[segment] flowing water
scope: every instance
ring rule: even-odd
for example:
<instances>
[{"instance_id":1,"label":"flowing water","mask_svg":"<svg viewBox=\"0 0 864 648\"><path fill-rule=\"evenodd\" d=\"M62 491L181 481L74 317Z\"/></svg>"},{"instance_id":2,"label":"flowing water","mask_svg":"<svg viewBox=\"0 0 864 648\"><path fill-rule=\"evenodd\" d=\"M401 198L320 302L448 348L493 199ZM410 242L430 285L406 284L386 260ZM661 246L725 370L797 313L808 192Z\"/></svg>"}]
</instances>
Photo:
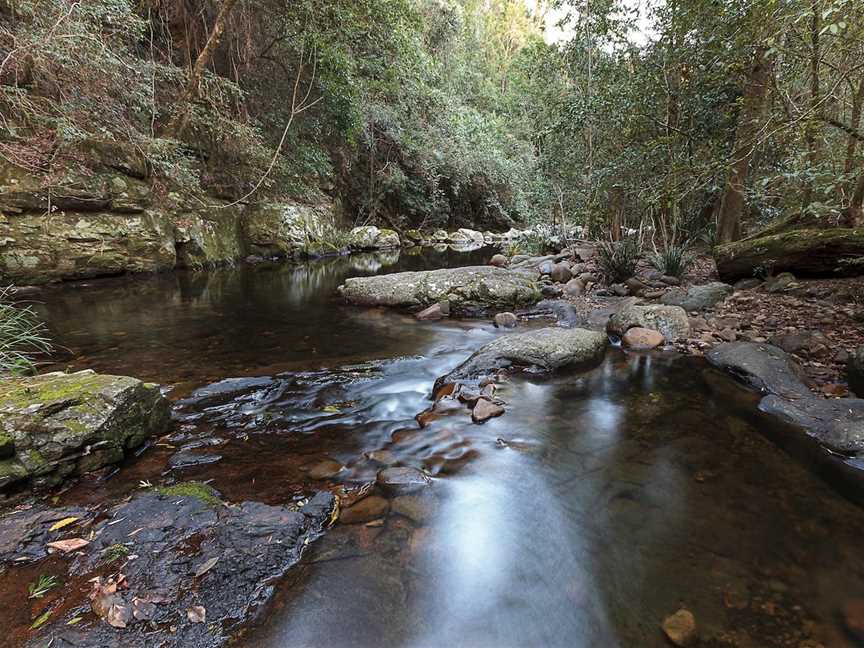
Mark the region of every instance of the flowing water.
<instances>
[{"instance_id":1,"label":"flowing water","mask_svg":"<svg viewBox=\"0 0 864 648\"><path fill-rule=\"evenodd\" d=\"M339 305L333 290L346 276L483 262L490 250L466 254L434 253L396 258L357 257L327 260L298 267L272 266L99 282L50 291L41 309L68 353L57 365L128 374L169 385L176 404L177 430L105 480L85 480L61 496L62 502L95 502L127 495L142 480L210 480L227 500L282 503L319 488L339 489L350 497L369 487L379 509L356 524L337 524L305 552L303 561L278 586L275 599L256 624L245 629L237 644L272 648L294 646L545 646L638 647L667 645L658 625L682 605L694 612L704 646L853 646L840 617L845 601L864 596L863 513L764 437L768 423L754 414L755 398L698 360L667 355L627 355L614 348L596 370L544 379L513 377L498 394L507 402L507 415L478 426L459 408L420 429L413 417L429 406L432 381L499 333L486 321L419 322L404 314ZM371 486L382 469L398 484Z\"/></svg>"}]
</instances>

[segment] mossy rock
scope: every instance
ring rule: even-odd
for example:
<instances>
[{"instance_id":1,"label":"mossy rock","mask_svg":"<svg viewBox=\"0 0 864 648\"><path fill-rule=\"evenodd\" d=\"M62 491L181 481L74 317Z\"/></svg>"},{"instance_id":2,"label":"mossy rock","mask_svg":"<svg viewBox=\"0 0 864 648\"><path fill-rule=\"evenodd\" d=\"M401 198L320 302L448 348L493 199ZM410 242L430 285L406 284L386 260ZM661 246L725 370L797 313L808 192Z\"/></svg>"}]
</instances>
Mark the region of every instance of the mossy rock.
<instances>
[{"instance_id":1,"label":"mossy rock","mask_svg":"<svg viewBox=\"0 0 864 648\"><path fill-rule=\"evenodd\" d=\"M209 485L201 482L193 481L166 486L156 487L156 491L161 495L167 497L192 497L212 507L218 507L223 505L220 495L216 489Z\"/></svg>"},{"instance_id":2,"label":"mossy rock","mask_svg":"<svg viewBox=\"0 0 864 648\"><path fill-rule=\"evenodd\" d=\"M0 447L8 449L1 456L10 463L6 465L6 484L29 478L37 484L53 485L61 482L66 476L86 473L123 459L127 451L140 445L150 436L165 431L170 423L170 405L156 386L128 377L97 374L90 370L70 374L52 373L33 377L12 379L0 382L0 438L8 440Z\"/></svg>"}]
</instances>

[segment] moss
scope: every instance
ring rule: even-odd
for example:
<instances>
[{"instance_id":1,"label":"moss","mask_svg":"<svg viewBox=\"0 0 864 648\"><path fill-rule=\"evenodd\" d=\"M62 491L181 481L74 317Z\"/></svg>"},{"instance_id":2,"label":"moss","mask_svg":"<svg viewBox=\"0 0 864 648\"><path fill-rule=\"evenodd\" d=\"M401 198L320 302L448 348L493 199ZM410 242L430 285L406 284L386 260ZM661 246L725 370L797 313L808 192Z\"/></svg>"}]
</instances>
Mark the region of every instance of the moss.
<instances>
[{"instance_id":1,"label":"moss","mask_svg":"<svg viewBox=\"0 0 864 648\"><path fill-rule=\"evenodd\" d=\"M14 454L14 441L12 437L4 433L0 432L0 459L6 459L12 457Z\"/></svg>"},{"instance_id":2,"label":"moss","mask_svg":"<svg viewBox=\"0 0 864 648\"><path fill-rule=\"evenodd\" d=\"M0 460L0 488L8 484L25 479L29 476L28 470L18 461L14 459L8 459L6 460Z\"/></svg>"},{"instance_id":3,"label":"moss","mask_svg":"<svg viewBox=\"0 0 864 648\"><path fill-rule=\"evenodd\" d=\"M210 506L215 507L223 505L218 493L215 489L207 484L201 482L191 481L168 486L156 487L156 492L163 496L170 497L191 497L197 499Z\"/></svg>"},{"instance_id":4,"label":"moss","mask_svg":"<svg viewBox=\"0 0 864 648\"><path fill-rule=\"evenodd\" d=\"M17 407L26 407L34 403L44 403L68 400L76 400L89 395L107 385L113 378L90 373L70 374L55 376L45 376L28 379L13 379L0 384L0 409L5 405Z\"/></svg>"}]
</instances>

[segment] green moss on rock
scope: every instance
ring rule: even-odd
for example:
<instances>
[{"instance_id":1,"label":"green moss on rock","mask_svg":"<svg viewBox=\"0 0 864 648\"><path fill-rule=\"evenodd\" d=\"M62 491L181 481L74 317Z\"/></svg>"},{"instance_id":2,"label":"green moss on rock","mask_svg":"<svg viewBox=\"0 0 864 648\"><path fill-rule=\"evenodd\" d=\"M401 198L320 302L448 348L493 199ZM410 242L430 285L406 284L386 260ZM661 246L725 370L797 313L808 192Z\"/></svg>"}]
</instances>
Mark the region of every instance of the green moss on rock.
<instances>
[{"instance_id":1,"label":"green moss on rock","mask_svg":"<svg viewBox=\"0 0 864 648\"><path fill-rule=\"evenodd\" d=\"M222 506L223 502L219 497L219 493L211 486L202 482L190 481L168 486L162 486L155 489L160 495L168 497L191 497L199 500L210 506L215 507Z\"/></svg>"}]
</instances>

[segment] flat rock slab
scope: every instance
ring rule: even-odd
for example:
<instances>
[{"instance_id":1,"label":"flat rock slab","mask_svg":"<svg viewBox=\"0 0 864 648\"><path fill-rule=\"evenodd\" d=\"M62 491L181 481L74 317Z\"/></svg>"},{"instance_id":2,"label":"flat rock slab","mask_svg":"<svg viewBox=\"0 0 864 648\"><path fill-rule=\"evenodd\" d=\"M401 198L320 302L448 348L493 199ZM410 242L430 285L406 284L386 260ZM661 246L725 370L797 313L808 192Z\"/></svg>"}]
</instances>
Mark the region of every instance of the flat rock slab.
<instances>
[{"instance_id":1,"label":"flat rock slab","mask_svg":"<svg viewBox=\"0 0 864 648\"><path fill-rule=\"evenodd\" d=\"M544 371L553 371L569 366L587 365L599 362L603 357L609 340L604 333L578 328L547 327L516 334L504 335L482 347L452 371L436 381L435 392L445 384L472 379L508 367L538 368Z\"/></svg>"},{"instance_id":2,"label":"flat rock slab","mask_svg":"<svg viewBox=\"0 0 864 648\"><path fill-rule=\"evenodd\" d=\"M339 289L341 296L349 303L357 305L414 308L424 307L446 300L454 311L461 312L480 311L493 308L506 309L532 305L540 299L539 287L531 277L507 269L490 266L478 266L428 271L396 273L370 277L348 278Z\"/></svg>"},{"instance_id":3,"label":"flat rock slab","mask_svg":"<svg viewBox=\"0 0 864 648\"><path fill-rule=\"evenodd\" d=\"M119 589L109 598L116 616L125 619L126 628L114 627L95 615L87 615L79 625L67 626L76 610L53 618L35 634L29 645L82 648L112 646L128 648L173 647L213 648L227 644L238 624L252 620L273 593L272 583L298 561L305 545L319 535L332 510L333 498L329 493L319 493L297 510L254 502L230 506L188 495L181 496L155 493L142 494L108 512L108 518L96 524L93 538L80 555L69 559L70 580L104 573L105 556L114 546L126 545L122 570L129 588ZM206 623L196 623L202 608L206 616ZM87 605L86 593L79 587L78 594ZM99 604L97 599L91 604L95 611Z\"/></svg>"},{"instance_id":4,"label":"flat rock slab","mask_svg":"<svg viewBox=\"0 0 864 648\"><path fill-rule=\"evenodd\" d=\"M791 356L773 345L744 342L720 344L705 355L709 363L731 374L749 386L766 395L759 404L759 409L803 431L816 439L829 450L842 454L855 456L864 454L864 399L850 398L828 400L812 393L803 381L803 372Z\"/></svg>"},{"instance_id":5,"label":"flat rock slab","mask_svg":"<svg viewBox=\"0 0 864 648\"><path fill-rule=\"evenodd\" d=\"M687 311L696 311L710 308L721 302L733 293L733 286L720 282L712 282L704 285L695 285L685 289L675 288L664 294L660 301L667 305L679 306Z\"/></svg>"},{"instance_id":6,"label":"flat rock slab","mask_svg":"<svg viewBox=\"0 0 864 648\"><path fill-rule=\"evenodd\" d=\"M29 479L34 486L59 484L66 476L83 474L122 460L128 450L139 446L150 436L164 432L170 424L170 405L157 386L130 377L103 375L87 370L69 374L59 372L24 378L3 381L0 385L0 436L5 439L3 456L0 460L0 489L16 482Z\"/></svg>"}]
</instances>

